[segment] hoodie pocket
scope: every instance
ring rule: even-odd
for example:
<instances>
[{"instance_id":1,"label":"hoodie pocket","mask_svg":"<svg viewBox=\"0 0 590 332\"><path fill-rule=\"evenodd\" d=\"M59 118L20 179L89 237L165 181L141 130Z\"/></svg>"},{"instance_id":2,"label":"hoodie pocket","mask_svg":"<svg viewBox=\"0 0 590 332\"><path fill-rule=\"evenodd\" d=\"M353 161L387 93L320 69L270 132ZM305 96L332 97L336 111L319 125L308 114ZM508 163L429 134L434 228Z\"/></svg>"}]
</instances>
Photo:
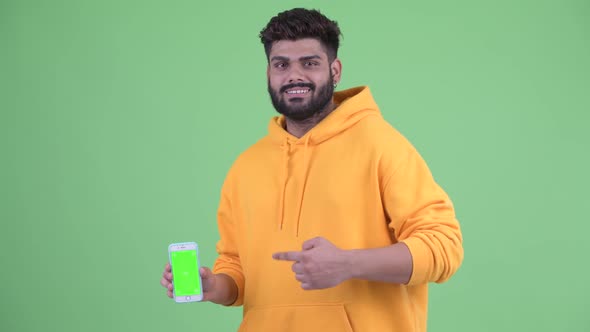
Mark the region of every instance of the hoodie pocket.
<instances>
[{"instance_id":1,"label":"hoodie pocket","mask_svg":"<svg viewBox=\"0 0 590 332\"><path fill-rule=\"evenodd\" d=\"M262 307L256 307L249 310L243 320L238 332L264 332L268 331L287 332L312 331L331 332L353 332L353 330L343 304L315 304L311 305L293 305Z\"/></svg>"}]
</instances>

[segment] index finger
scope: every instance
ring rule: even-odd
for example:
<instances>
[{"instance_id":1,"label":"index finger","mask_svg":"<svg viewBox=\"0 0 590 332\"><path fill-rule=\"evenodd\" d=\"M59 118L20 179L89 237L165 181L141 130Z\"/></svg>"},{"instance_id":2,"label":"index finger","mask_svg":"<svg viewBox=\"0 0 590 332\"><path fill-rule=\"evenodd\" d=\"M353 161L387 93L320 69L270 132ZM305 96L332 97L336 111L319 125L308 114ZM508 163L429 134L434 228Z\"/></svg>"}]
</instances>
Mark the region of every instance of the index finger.
<instances>
[{"instance_id":1,"label":"index finger","mask_svg":"<svg viewBox=\"0 0 590 332\"><path fill-rule=\"evenodd\" d=\"M171 266L169 262L168 262L165 267L165 271L167 272L171 272Z\"/></svg>"},{"instance_id":2,"label":"index finger","mask_svg":"<svg viewBox=\"0 0 590 332\"><path fill-rule=\"evenodd\" d=\"M273 254L272 257L277 260L290 261L300 261L302 257L302 252L298 251L291 251L287 252L278 252Z\"/></svg>"}]
</instances>

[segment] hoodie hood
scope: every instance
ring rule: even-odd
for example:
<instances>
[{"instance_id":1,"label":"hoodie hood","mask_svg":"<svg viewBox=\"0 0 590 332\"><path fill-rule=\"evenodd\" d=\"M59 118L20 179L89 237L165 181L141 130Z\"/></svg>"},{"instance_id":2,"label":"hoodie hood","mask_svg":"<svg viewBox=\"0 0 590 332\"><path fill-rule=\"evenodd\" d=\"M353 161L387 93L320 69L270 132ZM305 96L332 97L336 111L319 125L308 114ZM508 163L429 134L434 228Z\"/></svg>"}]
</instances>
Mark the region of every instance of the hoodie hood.
<instances>
[{"instance_id":1,"label":"hoodie hood","mask_svg":"<svg viewBox=\"0 0 590 332\"><path fill-rule=\"evenodd\" d=\"M298 235L305 192L314 147L345 131L363 119L369 116L380 116L380 112L367 86L363 86L335 92L333 99L337 107L324 119L300 138L291 135L285 128L285 117L281 115L272 118L269 125L269 136L272 142L277 144L277 148L282 152L280 176L279 183L280 193L277 219L279 231L283 229L285 218L285 201L287 181L291 175L293 169L289 167L291 155L297 150L303 149L303 161L296 166L303 168L303 177L299 178L298 192L295 204L297 204L296 215L296 235Z\"/></svg>"},{"instance_id":2,"label":"hoodie hood","mask_svg":"<svg viewBox=\"0 0 590 332\"><path fill-rule=\"evenodd\" d=\"M287 132L285 128L285 116L274 116L269 123L269 134L272 141L281 145L288 139L294 142L307 140L309 145L317 145L346 130L367 116L374 115L381 115L368 87L363 86L335 92L333 99L337 106L335 110L303 136L299 139Z\"/></svg>"}]
</instances>

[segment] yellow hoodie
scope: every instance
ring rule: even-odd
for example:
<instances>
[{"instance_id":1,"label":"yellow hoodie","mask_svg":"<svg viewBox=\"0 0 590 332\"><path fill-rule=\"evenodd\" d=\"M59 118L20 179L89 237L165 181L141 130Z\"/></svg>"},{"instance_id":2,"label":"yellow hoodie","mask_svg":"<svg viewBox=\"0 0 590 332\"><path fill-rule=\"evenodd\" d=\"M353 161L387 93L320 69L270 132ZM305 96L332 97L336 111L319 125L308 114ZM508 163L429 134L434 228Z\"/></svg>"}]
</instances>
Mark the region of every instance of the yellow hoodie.
<instances>
[{"instance_id":1,"label":"yellow hoodie","mask_svg":"<svg viewBox=\"0 0 590 332\"><path fill-rule=\"evenodd\" d=\"M409 142L383 119L367 87L360 87L334 93L334 99L339 107L300 139L284 130L284 117L274 117L269 124L269 134L241 154L229 171L222 189L218 218L220 237L217 247L219 255L212 271L232 276L238 287L238 298L233 305L244 305L244 318L239 331L325 331L425 331L427 315L427 282L444 282L457 270L463 259L462 237L450 199L433 179L426 164ZM291 270L291 264L271 259L274 252L300 250L303 242L318 236L324 237L341 249L363 249L383 247L402 241L409 247L413 260L413 272L409 283L405 285L353 279L329 289L307 291L302 289Z\"/></svg>"}]
</instances>

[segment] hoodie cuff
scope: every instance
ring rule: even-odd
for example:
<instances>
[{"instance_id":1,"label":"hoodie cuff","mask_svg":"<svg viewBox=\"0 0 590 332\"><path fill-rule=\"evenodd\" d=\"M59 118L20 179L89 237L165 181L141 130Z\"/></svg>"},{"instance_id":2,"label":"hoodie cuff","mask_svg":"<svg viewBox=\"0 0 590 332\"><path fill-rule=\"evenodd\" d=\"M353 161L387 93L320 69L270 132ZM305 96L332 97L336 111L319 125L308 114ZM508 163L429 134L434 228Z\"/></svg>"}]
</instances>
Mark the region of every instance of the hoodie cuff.
<instances>
[{"instance_id":1,"label":"hoodie cuff","mask_svg":"<svg viewBox=\"0 0 590 332\"><path fill-rule=\"evenodd\" d=\"M429 276L433 268L434 261L433 254L430 248L418 237L412 237L402 241L408 248L412 257L412 274L407 285L410 286L428 283L429 281Z\"/></svg>"}]
</instances>

